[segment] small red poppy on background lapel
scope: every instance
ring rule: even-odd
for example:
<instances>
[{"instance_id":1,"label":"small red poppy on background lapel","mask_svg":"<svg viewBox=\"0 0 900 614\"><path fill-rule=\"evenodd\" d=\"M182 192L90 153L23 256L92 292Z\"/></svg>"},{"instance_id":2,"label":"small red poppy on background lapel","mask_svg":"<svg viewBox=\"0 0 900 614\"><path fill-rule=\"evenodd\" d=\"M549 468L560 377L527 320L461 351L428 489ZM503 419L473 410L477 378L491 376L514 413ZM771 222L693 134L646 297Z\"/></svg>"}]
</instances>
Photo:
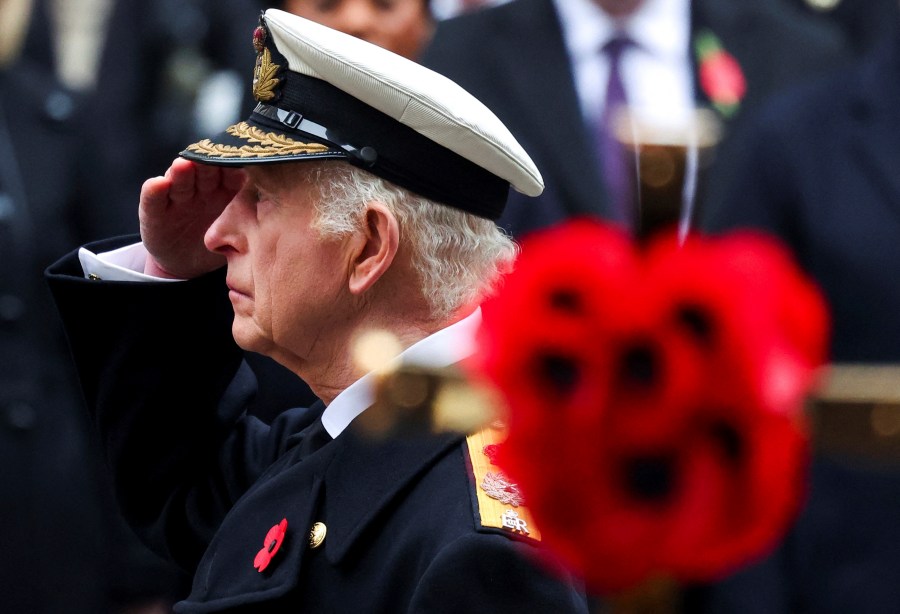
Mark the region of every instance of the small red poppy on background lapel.
<instances>
[{"instance_id":1,"label":"small red poppy on background lapel","mask_svg":"<svg viewBox=\"0 0 900 614\"><path fill-rule=\"evenodd\" d=\"M577 219L523 239L521 256L499 292L484 304L478 351L469 366L475 377L485 377L496 385L507 407L508 438L497 450L496 463L517 483L542 532L543 542L600 594L628 589L657 574L688 582L711 580L764 553L782 536L804 501L809 448L803 403L827 357L828 315L823 297L779 243L764 235L741 233L716 238L660 236L640 247L618 230L594 221Z\"/></svg>"},{"instance_id":2,"label":"small red poppy on background lapel","mask_svg":"<svg viewBox=\"0 0 900 614\"><path fill-rule=\"evenodd\" d=\"M254 559L254 566L259 572L263 572L269 565L274 556L277 554L284 540L288 524L286 519L282 519L280 523L270 528L266 535L263 543L263 547L256 555Z\"/></svg>"},{"instance_id":3,"label":"small red poppy on background lapel","mask_svg":"<svg viewBox=\"0 0 900 614\"><path fill-rule=\"evenodd\" d=\"M699 77L700 84L705 94L716 109L726 117L730 117L736 113L747 89L747 85L745 77L738 61L729 53L725 50L717 36L707 30L703 30L695 38L694 45L698 63Z\"/></svg>"}]
</instances>

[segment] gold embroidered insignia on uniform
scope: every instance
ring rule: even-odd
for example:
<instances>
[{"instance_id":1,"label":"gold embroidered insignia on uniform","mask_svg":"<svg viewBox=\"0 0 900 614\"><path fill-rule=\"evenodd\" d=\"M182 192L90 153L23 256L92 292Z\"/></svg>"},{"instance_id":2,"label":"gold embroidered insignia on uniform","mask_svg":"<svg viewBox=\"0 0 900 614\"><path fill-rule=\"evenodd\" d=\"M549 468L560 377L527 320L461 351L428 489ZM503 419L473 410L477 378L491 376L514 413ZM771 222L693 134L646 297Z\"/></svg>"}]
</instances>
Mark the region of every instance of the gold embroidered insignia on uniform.
<instances>
[{"instance_id":1,"label":"gold embroidered insignia on uniform","mask_svg":"<svg viewBox=\"0 0 900 614\"><path fill-rule=\"evenodd\" d=\"M506 437L506 431L504 425L493 423L491 425L467 437L467 447L476 486L475 490L481 526L500 529L528 537L539 541L541 537L530 511L525 505L524 498L518 486L510 480L493 465L498 447Z\"/></svg>"},{"instance_id":2,"label":"gold embroidered insignia on uniform","mask_svg":"<svg viewBox=\"0 0 900 614\"><path fill-rule=\"evenodd\" d=\"M505 504L517 507L525 503L518 486L508 480L504 474L499 473L488 473L482 482L481 487L487 495Z\"/></svg>"},{"instance_id":3,"label":"gold embroidered insignia on uniform","mask_svg":"<svg viewBox=\"0 0 900 614\"><path fill-rule=\"evenodd\" d=\"M244 122L240 122L226 129L227 134L249 141L250 145L237 146L214 143L207 138L188 146L187 150L210 157L233 158L243 158L285 156L299 154L324 153L328 151L328 147L321 144L296 141L284 135L271 132L265 132Z\"/></svg>"},{"instance_id":4,"label":"gold embroidered insignia on uniform","mask_svg":"<svg viewBox=\"0 0 900 614\"><path fill-rule=\"evenodd\" d=\"M265 47L257 57L252 84L252 91L255 98L262 102L267 102L275 98L275 89L281 81L275 77L280 67L272 61L270 50Z\"/></svg>"},{"instance_id":5,"label":"gold embroidered insignia on uniform","mask_svg":"<svg viewBox=\"0 0 900 614\"><path fill-rule=\"evenodd\" d=\"M263 23L262 17L260 20L260 25L253 31L253 46L257 54L261 53L265 47L265 43L268 37L268 32Z\"/></svg>"},{"instance_id":6,"label":"gold embroidered insignia on uniform","mask_svg":"<svg viewBox=\"0 0 900 614\"><path fill-rule=\"evenodd\" d=\"M527 522L521 518L517 512L513 510L508 510L501 516L501 526L512 531L528 535L530 534L528 527Z\"/></svg>"}]
</instances>

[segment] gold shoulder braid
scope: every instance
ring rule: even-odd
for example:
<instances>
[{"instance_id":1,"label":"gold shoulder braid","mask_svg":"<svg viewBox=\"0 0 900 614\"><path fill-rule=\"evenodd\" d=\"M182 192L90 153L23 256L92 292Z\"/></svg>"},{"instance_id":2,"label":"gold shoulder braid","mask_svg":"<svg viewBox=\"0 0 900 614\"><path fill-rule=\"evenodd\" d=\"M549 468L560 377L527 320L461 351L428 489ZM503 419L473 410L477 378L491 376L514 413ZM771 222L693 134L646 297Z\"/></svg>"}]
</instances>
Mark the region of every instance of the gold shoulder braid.
<instances>
[{"instance_id":1,"label":"gold shoulder braid","mask_svg":"<svg viewBox=\"0 0 900 614\"><path fill-rule=\"evenodd\" d=\"M509 480L506 476L492 461L498 445L505 441L506 433L503 427L495 423L467 436L467 445L475 482L475 487L481 526L499 529L535 540L540 541L541 537L530 511L526 508L524 499L517 485Z\"/></svg>"},{"instance_id":2,"label":"gold shoulder braid","mask_svg":"<svg viewBox=\"0 0 900 614\"><path fill-rule=\"evenodd\" d=\"M249 145L237 146L214 143L208 139L189 145L186 150L212 157L233 158L243 158L281 156L327 152L328 148L322 144L296 141L284 135L271 132L265 132L242 121L228 128L227 133L255 144Z\"/></svg>"}]
</instances>

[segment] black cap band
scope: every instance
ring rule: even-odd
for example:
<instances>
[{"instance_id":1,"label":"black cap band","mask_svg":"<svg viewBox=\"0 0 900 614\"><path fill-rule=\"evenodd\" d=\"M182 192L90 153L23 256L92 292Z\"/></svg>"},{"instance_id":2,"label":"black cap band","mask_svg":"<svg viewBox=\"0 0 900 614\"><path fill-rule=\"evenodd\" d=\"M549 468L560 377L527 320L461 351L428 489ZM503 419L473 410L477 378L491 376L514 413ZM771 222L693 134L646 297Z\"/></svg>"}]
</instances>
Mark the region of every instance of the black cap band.
<instances>
[{"instance_id":1,"label":"black cap band","mask_svg":"<svg viewBox=\"0 0 900 614\"><path fill-rule=\"evenodd\" d=\"M211 139L192 145L180 154L186 158L208 164L241 165L319 159L341 159L429 199L493 220L499 219L505 205L509 189L508 182L323 80L288 71L279 75L282 81L276 105L259 104L247 121Z\"/></svg>"}]
</instances>

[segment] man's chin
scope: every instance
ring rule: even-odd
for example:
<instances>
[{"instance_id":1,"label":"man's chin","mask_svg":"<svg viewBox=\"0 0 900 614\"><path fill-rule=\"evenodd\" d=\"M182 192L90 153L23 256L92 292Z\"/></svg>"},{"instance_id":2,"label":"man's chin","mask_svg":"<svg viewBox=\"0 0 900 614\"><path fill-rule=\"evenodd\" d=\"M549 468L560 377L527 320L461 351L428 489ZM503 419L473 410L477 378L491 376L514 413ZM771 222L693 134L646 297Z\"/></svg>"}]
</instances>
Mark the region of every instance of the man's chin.
<instances>
[{"instance_id":1,"label":"man's chin","mask_svg":"<svg viewBox=\"0 0 900 614\"><path fill-rule=\"evenodd\" d=\"M266 348L271 346L270 342L260 336L257 329L251 326L249 327L241 325L240 318L236 316L232 329L233 337L236 343L241 349L262 354L267 354Z\"/></svg>"}]
</instances>

